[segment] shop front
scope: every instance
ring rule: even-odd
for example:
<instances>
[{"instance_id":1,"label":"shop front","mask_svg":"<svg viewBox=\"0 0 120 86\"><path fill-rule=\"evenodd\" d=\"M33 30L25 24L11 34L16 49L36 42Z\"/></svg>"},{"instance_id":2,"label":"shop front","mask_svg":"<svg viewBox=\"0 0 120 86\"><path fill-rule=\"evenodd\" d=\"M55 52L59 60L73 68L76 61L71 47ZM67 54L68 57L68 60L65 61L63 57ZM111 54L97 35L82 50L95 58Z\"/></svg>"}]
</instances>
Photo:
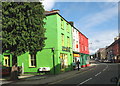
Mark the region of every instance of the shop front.
<instances>
[{"instance_id":1,"label":"shop front","mask_svg":"<svg viewBox=\"0 0 120 86\"><path fill-rule=\"evenodd\" d=\"M7 51L1 55L1 59L0 66L1 69L0 74L3 75L9 75L11 70L12 64L12 56L9 51Z\"/></svg>"},{"instance_id":2,"label":"shop front","mask_svg":"<svg viewBox=\"0 0 120 86\"><path fill-rule=\"evenodd\" d=\"M78 60L80 62L80 66L81 68L81 63L80 54L78 53L73 53L73 69L77 69L76 63L77 63Z\"/></svg>"},{"instance_id":3,"label":"shop front","mask_svg":"<svg viewBox=\"0 0 120 86\"><path fill-rule=\"evenodd\" d=\"M90 66L90 55L86 54L86 67Z\"/></svg>"},{"instance_id":4,"label":"shop front","mask_svg":"<svg viewBox=\"0 0 120 86\"><path fill-rule=\"evenodd\" d=\"M81 54L83 53L79 54L81 55L82 64L81 65L82 68L86 67L86 58L85 54Z\"/></svg>"},{"instance_id":5,"label":"shop front","mask_svg":"<svg viewBox=\"0 0 120 86\"><path fill-rule=\"evenodd\" d=\"M68 55L63 53L61 53L60 56L60 60L61 66L60 64L61 70L63 73L67 67L68 69Z\"/></svg>"}]
</instances>

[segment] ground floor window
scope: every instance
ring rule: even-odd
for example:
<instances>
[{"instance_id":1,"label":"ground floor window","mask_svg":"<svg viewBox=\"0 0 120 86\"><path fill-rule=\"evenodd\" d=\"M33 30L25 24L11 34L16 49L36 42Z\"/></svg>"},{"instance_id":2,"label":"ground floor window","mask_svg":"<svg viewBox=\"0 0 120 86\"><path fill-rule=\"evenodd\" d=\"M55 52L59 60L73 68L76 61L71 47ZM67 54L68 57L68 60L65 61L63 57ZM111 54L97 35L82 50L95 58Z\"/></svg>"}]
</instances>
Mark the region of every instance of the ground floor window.
<instances>
[{"instance_id":1,"label":"ground floor window","mask_svg":"<svg viewBox=\"0 0 120 86\"><path fill-rule=\"evenodd\" d=\"M61 69L67 68L68 66L68 55L66 54L60 54L60 59L61 65Z\"/></svg>"},{"instance_id":2,"label":"ground floor window","mask_svg":"<svg viewBox=\"0 0 120 86\"><path fill-rule=\"evenodd\" d=\"M29 66L32 67L36 67L36 55L35 54L31 54L29 58L30 59L29 62Z\"/></svg>"},{"instance_id":3,"label":"ground floor window","mask_svg":"<svg viewBox=\"0 0 120 86\"><path fill-rule=\"evenodd\" d=\"M4 55L4 66L5 66L9 67L10 65L10 55Z\"/></svg>"}]
</instances>

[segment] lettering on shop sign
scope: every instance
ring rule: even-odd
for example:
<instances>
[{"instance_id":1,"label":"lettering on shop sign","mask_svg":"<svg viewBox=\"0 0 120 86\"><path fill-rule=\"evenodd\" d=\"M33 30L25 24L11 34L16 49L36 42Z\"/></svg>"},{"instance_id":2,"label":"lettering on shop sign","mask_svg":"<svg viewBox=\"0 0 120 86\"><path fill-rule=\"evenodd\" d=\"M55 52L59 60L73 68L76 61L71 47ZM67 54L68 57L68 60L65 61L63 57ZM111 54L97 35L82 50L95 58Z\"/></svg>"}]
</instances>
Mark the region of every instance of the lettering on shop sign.
<instances>
[{"instance_id":1,"label":"lettering on shop sign","mask_svg":"<svg viewBox=\"0 0 120 86\"><path fill-rule=\"evenodd\" d=\"M70 52L70 47L66 47L62 46L62 51Z\"/></svg>"}]
</instances>

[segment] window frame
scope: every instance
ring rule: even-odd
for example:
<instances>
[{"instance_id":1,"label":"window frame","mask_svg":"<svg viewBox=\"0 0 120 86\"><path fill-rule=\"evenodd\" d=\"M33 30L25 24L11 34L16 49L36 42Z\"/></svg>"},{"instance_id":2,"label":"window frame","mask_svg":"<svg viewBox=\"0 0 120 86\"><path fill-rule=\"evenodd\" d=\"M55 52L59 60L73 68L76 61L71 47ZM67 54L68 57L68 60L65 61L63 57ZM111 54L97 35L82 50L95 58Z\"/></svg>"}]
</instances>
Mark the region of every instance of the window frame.
<instances>
[{"instance_id":1,"label":"window frame","mask_svg":"<svg viewBox=\"0 0 120 86\"><path fill-rule=\"evenodd\" d=\"M70 37L67 36L67 47L70 47Z\"/></svg>"},{"instance_id":2,"label":"window frame","mask_svg":"<svg viewBox=\"0 0 120 86\"><path fill-rule=\"evenodd\" d=\"M9 67L10 65L10 55L4 55L4 66ZM7 60L7 64L6 61L5 60Z\"/></svg>"},{"instance_id":3,"label":"window frame","mask_svg":"<svg viewBox=\"0 0 120 86\"><path fill-rule=\"evenodd\" d=\"M65 46L65 44L64 41L65 43L64 35L65 34L61 33L61 45L64 46Z\"/></svg>"},{"instance_id":4,"label":"window frame","mask_svg":"<svg viewBox=\"0 0 120 86\"><path fill-rule=\"evenodd\" d=\"M69 25L70 24L66 23L66 29L69 34Z\"/></svg>"},{"instance_id":5,"label":"window frame","mask_svg":"<svg viewBox=\"0 0 120 86\"><path fill-rule=\"evenodd\" d=\"M36 67L36 54L31 54L29 55L29 67ZM32 61L34 62L32 63ZM33 65L32 65L33 64Z\"/></svg>"},{"instance_id":6,"label":"window frame","mask_svg":"<svg viewBox=\"0 0 120 86\"><path fill-rule=\"evenodd\" d=\"M64 29L64 21L61 17L61 29L65 30Z\"/></svg>"}]
</instances>

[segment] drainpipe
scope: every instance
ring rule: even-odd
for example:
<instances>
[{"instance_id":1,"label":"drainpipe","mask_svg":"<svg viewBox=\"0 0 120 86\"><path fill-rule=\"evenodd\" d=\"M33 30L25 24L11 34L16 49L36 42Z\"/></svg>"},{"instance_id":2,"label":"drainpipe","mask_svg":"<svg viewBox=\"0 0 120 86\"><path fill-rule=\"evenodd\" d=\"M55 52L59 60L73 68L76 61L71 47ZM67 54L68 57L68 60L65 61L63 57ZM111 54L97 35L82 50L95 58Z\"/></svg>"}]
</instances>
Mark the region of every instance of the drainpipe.
<instances>
[{"instance_id":1,"label":"drainpipe","mask_svg":"<svg viewBox=\"0 0 120 86\"><path fill-rule=\"evenodd\" d=\"M54 48L51 48L53 53L53 64L54 74L55 76L55 61L54 52Z\"/></svg>"}]
</instances>

